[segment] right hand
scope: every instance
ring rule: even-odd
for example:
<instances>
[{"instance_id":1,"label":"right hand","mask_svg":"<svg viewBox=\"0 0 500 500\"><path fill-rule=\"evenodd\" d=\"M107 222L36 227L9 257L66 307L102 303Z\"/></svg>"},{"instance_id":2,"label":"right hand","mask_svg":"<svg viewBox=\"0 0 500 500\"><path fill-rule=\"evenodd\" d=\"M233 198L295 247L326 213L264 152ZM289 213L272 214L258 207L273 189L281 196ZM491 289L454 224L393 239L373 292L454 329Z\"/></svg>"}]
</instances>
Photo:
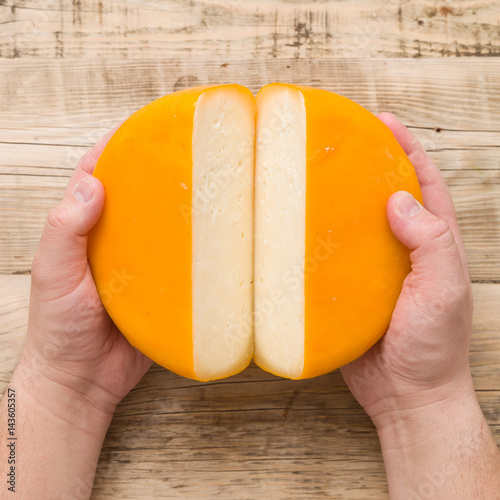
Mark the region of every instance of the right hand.
<instances>
[{"instance_id":1,"label":"right hand","mask_svg":"<svg viewBox=\"0 0 500 500\"><path fill-rule=\"evenodd\" d=\"M472 296L464 248L460 236L452 199L442 174L409 130L391 114L385 113L378 116L392 131L414 166L421 186L425 209L407 192L397 192L392 195L387 206L388 221L396 238L409 248L412 268L405 281L388 329L383 338L364 355L341 369L343 376L354 395L377 426L387 424L403 411L426 406L450 398L472 397L474 393L468 359L472 319Z\"/></svg>"}]
</instances>

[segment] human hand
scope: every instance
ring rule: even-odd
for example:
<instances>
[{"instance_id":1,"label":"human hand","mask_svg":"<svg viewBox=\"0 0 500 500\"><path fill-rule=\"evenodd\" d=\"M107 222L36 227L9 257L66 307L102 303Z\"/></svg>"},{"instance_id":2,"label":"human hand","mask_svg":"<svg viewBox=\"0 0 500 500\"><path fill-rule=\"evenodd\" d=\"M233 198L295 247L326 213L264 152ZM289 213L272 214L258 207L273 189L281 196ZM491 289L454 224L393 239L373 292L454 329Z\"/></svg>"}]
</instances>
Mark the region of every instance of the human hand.
<instances>
[{"instance_id":1,"label":"human hand","mask_svg":"<svg viewBox=\"0 0 500 500\"><path fill-rule=\"evenodd\" d=\"M105 192L101 182L92 175L97 160L113 132L111 132L97 143L80 161L68 184L63 200L49 213L33 263L29 318L26 342L20 362L21 367L29 370L40 377L64 388L102 412L112 414L118 402L135 386L151 365L152 361L129 344L111 320L100 301L87 259L87 234L97 221L103 208Z\"/></svg>"},{"instance_id":2,"label":"human hand","mask_svg":"<svg viewBox=\"0 0 500 500\"><path fill-rule=\"evenodd\" d=\"M151 360L130 345L111 320L101 303L87 260L87 234L99 218L104 202L104 189L99 180L91 175L98 158L110 137L110 132L81 159L69 182L64 198L49 214L33 264L27 337L20 360L9 383L10 401L20 401L15 413L15 438L0 432L0 462L7 463L6 454L19 447L22 458L17 470L11 471L10 484L20 498L34 500L50 498L90 498L101 448L116 405L136 384L152 364ZM7 398L3 398L0 407L0 424L5 429L13 410L7 406Z\"/></svg>"},{"instance_id":3,"label":"human hand","mask_svg":"<svg viewBox=\"0 0 500 500\"><path fill-rule=\"evenodd\" d=\"M378 116L391 130L415 167L420 184L425 208L418 204L409 193L399 192L392 195L387 204L388 221L394 234L411 252L412 269L405 281L387 332L384 337L363 356L342 368L342 373L353 394L378 426L391 417L392 412L426 406L444 398L468 396L474 392L470 373L468 357L472 318L472 296L464 248L459 232L452 199L443 176L420 144L404 126L392 114L384 113Z\"/></svg>"},{"instance_id":4,"label":"human hand","mask_svg":"<svg viewBox=\"0 0 500 500\"><path fill-rule=\"evenodd\" d=\"M391 114L384 113L378 117L389 127L415 167L421 187L425 208L419 205L409 193L399 192L392 195L387 204L387 215L390 226L397 239L409 248L412 268L404 283L387 332L382 339L360 358L342 368L343 377L354 395L374 422L379 436L386 469L391 498L412 500L424 498L442 499L497 498L500 490L500 454L477 401L470 370L468 357L472 320L472 296L466 260L451 197L441 173L412 134Z\"/></svg>"}]
</instances>

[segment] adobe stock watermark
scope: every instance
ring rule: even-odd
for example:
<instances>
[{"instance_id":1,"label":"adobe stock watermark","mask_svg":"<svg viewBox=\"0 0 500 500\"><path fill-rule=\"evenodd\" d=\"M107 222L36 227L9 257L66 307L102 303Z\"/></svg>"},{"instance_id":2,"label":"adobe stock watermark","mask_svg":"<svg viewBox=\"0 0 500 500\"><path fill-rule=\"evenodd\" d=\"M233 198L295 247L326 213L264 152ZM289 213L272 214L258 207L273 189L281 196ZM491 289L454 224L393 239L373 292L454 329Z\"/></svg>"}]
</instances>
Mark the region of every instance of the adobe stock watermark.
<instances>
[{"instance_id":1,"label":"adobe stock watermark","mask_svg":"<svg viewBox=\"0 0 500 500\"><path fill-rule=\"evenodd\" d=\"M101 120L98 124L98 127L82 135L81 138L85 144L74 146L67 146L66 163L70 166L76 165L89 150L92 147L109 132L115 127L110 127L105 120ZM118 126L124 123L128 119L132 112L128 110L124 110L114 121Z\"/></svg>"},{"instance_id":2,"label":"adobe stock watermark","mask_svg":"<svg viewBox=\"0 0 500 500\"><path fill-rule=\"evenodd\" d=\"M254 182L250 175L249 164L253 173L254 148L253 143L241 143L237 149L237 155L238 160L234 161L227 165L223 165L223 169L211 169L205 176L202 181L192 192L191 202L189 205L184 203L179 204L178 208L185 222L190 223L193 214L213 213L216 208L216 201L233 183L235 179L239 179L243 185L245 183L245 168L249 171L247 182ZM187 190L188 184L181 186Z\"/></svg>"},{"instance_id":3,"label":"adobe stock watermark","mask_svg":"<svg viewBox=\"0 0 500 500\"><path fill-rule=\"evenodd\" d=\"M98 291L102 304L106 307L110 305L116 295L120 294L135 278L135 276L130 274L124 267L119 270L115 269L111 270L111 276L105 286L98 287Z\"/></svg>"},{"instance_id":4,"label":"adobe stock watermark","mask_svg":"<svg viewBox=\"0 0 500 500\"><path fill-rule=\"evenodd\" d=\"M60 25L61 21L61 7L60 2L54 0L43 3L43 7L36 8L36 4L31 8L25 8L21 11L25 19L19 19L18 11L13 10L11 14L18 24L20 30L15 32L12 36L13 50L12 57L16 58L22 56L26 52L29 56L28 47L32 44L38 45L39 40L42 29L42 25L50 24L54 26ZM56 47L55 57L60 57ZM52 28L45 28L48 32L53 32ZM30 49L34 52L38 47L34 46ZM55 32L56 39L61 33ZM33 80L38 77L32 76Z\"/></svg>"},{"instance_id":5,"label":"adobe stock watermark","mask_svg":"<svg viewBox=\"0 0 500 500\"><path fill-rule=\"evenodd\" d=\"M471 93L462 96L456 106L452 107L446 115L446 119L445 126L435 126L428 135L420 134L419 141L424 151L431 153L435 151L438 152L443 146L443 144L451 134L460 132L465 127L467 131L471 126L470 121L472 116L476 115L481 107L476 93Z\"/></svg>"},{"instance_id":6,"label":"adobe stock watermark","mask_svg":"<svg viewBox=\"0 0 500 500\"><path fill-rule=\"evenodd\" d=\"M361 373L353 374L346 377L346 381L355 392L371 386L380 378L387 369L388 364L395 358L400 359L405 359L413 352L414 344L411 342L419 337L419 332L429 327L435 316L441 315L447 311L456 302L461 300L462 295L466 293L468 285L464 285L452 280L443 285L437 297L427 303L424 296L420 299L424 302L428 304L425 313L411 315L412 319L410 323L404 328L398 328L397 333L397 342L391 342L391 360L387 359L383 354L379 353L376 355L373 361L367 358L363 359L363 369Z\"/></svg>"},{"instance_id":7,"label":"adobe stock watermark","mask_svg":"<svg viewBox=\"0 0 500 500\"><path fill-rule=\"evenodd\" d=\"M111 304L115 297L123 292L135 278L125 267L117 269L112 269L110 277L104 286L98 287L98 294L92 307L86 307L82 310L76 310L72 312L77 320L70 322L70 327L66 330L65 335L49 336L50 342L46 341L39 346L40 350L40 356L32 356L30 359L30 368L39 372L43 372L51 361L56 360L64 353L72 352L75 341L86 336L88 330L95 321L96 307L100 308L102 303L105 308Z\"/></svg>"},{"instance_id":8,"label":"adobe stock watermark","mask_svg":"<svg viewBox=\"0 0 500 500\"><path fill-rule=\"evenodd\" d=\"M386 171L384 174L385 179L391 191L395 192L399 190L405 179L415 174L415 170L410 160L406 157L400 157L396 163L395 168L391 171Z\"/></svg>"},{"instance_id":9,"label":"adobe stock watermark","mask_svg":"<svg viewBox=\"0 0 500 500\"><path fill-rule=\"evenodd\" d=\"M438 497L438 493L445 485L447 481L453 481L453 478L460 474L456 461L450 459L444 461L439 468L431 472L425 474L425 480L420 483L417 489L410 487L407 498L409 500L419 500L432 499ZM469 436L465 437L456 445L456 449L454 455L458 457L468 456L470 460L480 451L484 444L485 440L483 430L479 429Z\"/></svg>"},{"instance_id":10,"label":"adobe stock watermark","mask_svg":"<svg viewBox=\"0 0 500 500\"><path fill-rule=\"evenodd\" d=\"M379 40L382 34L386 32L387 28L387 24L393 20L394 16L385 15L381 12L378 12L377 15L372 15L371 17L360 20L353 26L352 35L344 42L339 45L339 52L341 56L346 58L355 57L359 54L359 51L368 52L375 40ZM382 55L385 55L385 51L381 51Z\"/></svg>"},{"instance_id":11,"label":"adobe stock watermark","mask_svg":"<svg viewBox=\"0 0 500 500\"><path fill-rule=\"evenodd\" d=\"M239 315L236 329L226 329L224 332L224 338L228 346L245 341L251 336L254 328L259 327L263 325L270 320L280 305L284 304L285 298L285 290L297 291L310 274L317 272L321 263L329 259L341 245L333 240L329 233L326 239L320 236L316 237L316 244L310 256L306 256L303 262L296 262L286 270L280 278L279 282L281 285L273 289L268 293L268 297L260 303L258 307L254 309L253 318Z\"/></svg>"},{"instance_id":12,"label":"adobe stock watermark","mask_svg":"<svg viewBox=\"0 0 500 500\"><path fill-rule=\"evenodd\" d=\"M224 169L213 169L208 172L198 187L193 189L191 203L190 205L182 203L178 207L185 222L190 224L192 213L199 214L215 211L216 200L233 184L235 179L239 179L244 175L244 171L250 164L253 168L256 155L266 145L271 143L277 134L281 134L287 129L291 129L293 121L293 116L284 112L283 108L275 108L269 125L260 129L257 144L253 140L249 142L244 142L238 145L236 153L237 160L232 160L230 165L224 165ZM248 178L248 182L254 183L253 178ZM183 187L187 190L187 185Z\"/></svg>"}]
</instances>

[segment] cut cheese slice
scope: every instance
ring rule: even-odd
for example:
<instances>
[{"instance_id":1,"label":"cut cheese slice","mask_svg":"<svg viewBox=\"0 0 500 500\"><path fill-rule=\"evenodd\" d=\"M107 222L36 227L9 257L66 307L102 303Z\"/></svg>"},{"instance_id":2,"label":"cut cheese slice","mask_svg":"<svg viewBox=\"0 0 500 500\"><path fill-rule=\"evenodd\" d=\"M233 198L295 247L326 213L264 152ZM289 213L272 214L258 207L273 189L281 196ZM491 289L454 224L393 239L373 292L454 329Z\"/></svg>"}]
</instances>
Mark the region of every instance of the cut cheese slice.
<instances>
[{"instance_id":1,"label":"cut cheese slice","mask_svg":"<svg viewBox=\"0 0 500 500\"><path fill-rule=\"evenodd\" d=\"M193 185L192 190L194 199L192 217L192 287L194 362L196 376L201 380L220 378L239 371L248 365L253 353L253 207L254 185L254 97L247 89L222 87L218 89L204 92L198 100L193 137Z\"/></svg>"},{"instance_id":2,"label":"cut cheese slice","mask_svg":"<svg viewBox=\"0 0 500 500\"><path fill-rule=\"evenodd\" d=\"M397 190L408 190L421 202L419 185L412 165L388 128L368 111L348 99L326 91L292 85L272 84L262 88L257 97L256 145L255 257L255 361L261 367L277 375L296 379L322 375L355 359L368 350L386 331L404 279L410 270L409 251L395 239L389 227L386 216L387 199Z\"/></svg>"},{"instance_id":3,"label":"cut cheese slice","mask_svg":"<svg viewBox=\"0 0 500 500\"><path fill-rule=\"evenodd\" d=\"M304 362L304 277L306 186L306 112L304 99L300 90L285 86L265 87L259 93L257 99L256 130L255 219L255 362L273 373L295 378L302 374Z\"/></svg>"},{"instance_id":4,"label":"cut cheese slice","mask_svg":"<svg viewBox=\"0 0 500 500\"><path fill-rule=\"evenodd\" d=\"M112 137L99 160L94 173L105 185L106 199L102 216L89 236L88 255L92 271L101 299L114 322L131 343L158 363L183 376L200 380L209 380L237 373L247 366L253 353L253 232L254 97L248 89L235 85L195 88L169 95L150 104L132 115Z\"/></svg>"}]
</instances>

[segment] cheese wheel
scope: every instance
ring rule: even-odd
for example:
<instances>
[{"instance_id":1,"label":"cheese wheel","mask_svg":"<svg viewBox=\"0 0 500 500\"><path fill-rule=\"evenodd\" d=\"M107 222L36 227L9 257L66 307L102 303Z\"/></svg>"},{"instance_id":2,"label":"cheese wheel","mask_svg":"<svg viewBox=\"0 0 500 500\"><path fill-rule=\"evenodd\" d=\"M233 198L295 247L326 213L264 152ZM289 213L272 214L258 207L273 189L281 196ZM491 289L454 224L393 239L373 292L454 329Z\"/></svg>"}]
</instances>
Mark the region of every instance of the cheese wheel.
<instances>
[{"instance_id":1,"label":"cheese wheel","mask_svg":"<svg viewBox=\"0 0 500 500\"><path fill-rule=\"evenodd\" d=\"M199 380L209 380L228 376L245 369L253 354L253 231L254 141L254 95L247 89L237 85L191 88L166 96L144 107L129 118L112 137L98 161L94 175L102 181L106 192L105 205L100 219L89 235L88 257L100 297L112 319L131 344L165 367L183 376Z\"/></svg>"},{"instance_id":2,"label":"cheese wheel","mask_svg":"<svg viewBox=\"0 0 500 500\"><path fill-rule=\"evenodd\" d=\"M280 376L296 379L322 375L351 361L366 352L386 331L404 279L410 270L409 251L392 236L386 217L386 201L396 190L406 190L422 201L415 170L388 128L367 110L340 95L301 86L271 83L258 93L256 101L249 90L237 85L199 87L178 92L155 101L131 116L115 133L99 159L94 174L104 183L106 198L102 217L89 235L88 260L102 301L116 325L132 344L161 365L183 376L204 381L225 377L245 369L253 355L260 367Z\"/></svg>"},{"instance_id":3,"label":"cheese wheel","mask_svg":"<svg viewBox=\"0 0 500 500\"><path fill-rule=\"evenodd\" d=\"M409 251L393 237L387 221L386 205L391 193L404 189L422 201L418 182L412 165L388 128L370 112L346 98L326 91L293 85L270 84L259 91L256 102L255 257L255 286L254 309L255 333L255 361L262 368L280 376L296 379L312 377L327 373L359 357L381 338L387 328L403 282L410 269Z\"/></svg>"}]
</instances>

